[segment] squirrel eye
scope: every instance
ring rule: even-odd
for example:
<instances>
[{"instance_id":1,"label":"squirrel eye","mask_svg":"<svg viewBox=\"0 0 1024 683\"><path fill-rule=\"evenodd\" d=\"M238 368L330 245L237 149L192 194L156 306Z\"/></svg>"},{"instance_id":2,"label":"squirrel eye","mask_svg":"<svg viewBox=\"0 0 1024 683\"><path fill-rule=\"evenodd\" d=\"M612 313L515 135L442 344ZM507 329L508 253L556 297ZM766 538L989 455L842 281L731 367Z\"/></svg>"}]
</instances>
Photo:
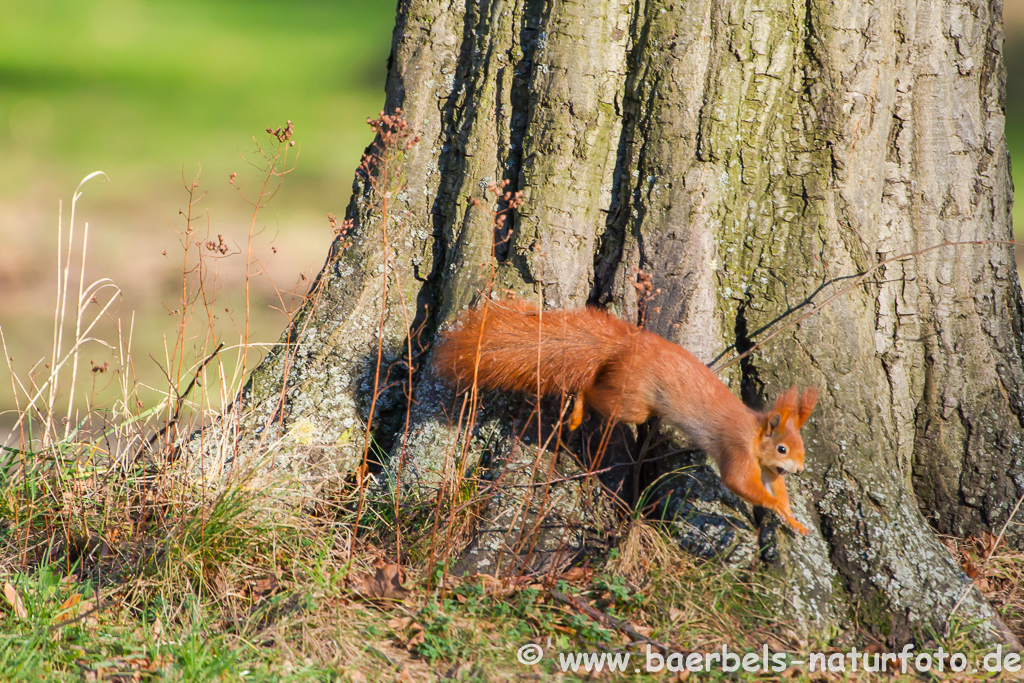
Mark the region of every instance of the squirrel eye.
<instances>
[{"instance_id":1,"label":"squirrel eye","mask_svg":"<svg viewBox=\"0 0 1024 683\"><path fill-rule=\"evenodd\" d=\"M777 451L781 454L785 455L787 453L787 449L785 445L784 445L779 444L777 448Z\"/></svg>"}]
</instances>

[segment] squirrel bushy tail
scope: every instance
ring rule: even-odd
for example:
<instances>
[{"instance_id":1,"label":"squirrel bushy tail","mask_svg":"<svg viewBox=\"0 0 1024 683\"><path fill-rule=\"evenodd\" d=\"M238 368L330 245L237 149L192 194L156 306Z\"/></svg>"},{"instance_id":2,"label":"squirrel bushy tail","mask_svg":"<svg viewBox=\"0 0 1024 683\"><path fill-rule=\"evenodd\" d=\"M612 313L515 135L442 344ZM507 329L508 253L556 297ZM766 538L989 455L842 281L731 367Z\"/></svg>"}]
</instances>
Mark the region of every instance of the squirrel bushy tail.
<instances>
[{"instance_id":1,"label":"squirrel bushy tail","mask_svg":"<svg viewBox=\"0 0 1024 683\"><path fill-rule=\"evenodd\" d=\"M523 302L491 302L484 306L467 311L460 318L461 325L445 333L435 353L435 369L443 376L464 389L475 383L480 388L514 390L547 395L562 392L576 394L593 385L598 372L617 356L630 353L641 330L603 311L594 308L544 311Z\"/></svg>"},{"instance_id":2,"label":"squirrel bushy tail","mask_svg":"<svg viewBox=\"0 0 1024 683\"><path fill-rule=\"evenodd\" d=\"M812 387L798 397L795 387L780 394L773 409L764 413L747 407L692 352L595 308L543 311L522 302L489 302L484 306L465 312L456 327L445 333L434 354L435 371L464 390L473 386L546 395L562 393L576 398L569 424L570 431L579 427L586 409L591 407L611 421L639 424L657 415L685 433L718 462L723 483L748 502L774 510L798 533L805 534L809 531L793 516L783 476L804 470L804 447L800 430L817 402L817 391Z\"/></svg>"}]
</instances>

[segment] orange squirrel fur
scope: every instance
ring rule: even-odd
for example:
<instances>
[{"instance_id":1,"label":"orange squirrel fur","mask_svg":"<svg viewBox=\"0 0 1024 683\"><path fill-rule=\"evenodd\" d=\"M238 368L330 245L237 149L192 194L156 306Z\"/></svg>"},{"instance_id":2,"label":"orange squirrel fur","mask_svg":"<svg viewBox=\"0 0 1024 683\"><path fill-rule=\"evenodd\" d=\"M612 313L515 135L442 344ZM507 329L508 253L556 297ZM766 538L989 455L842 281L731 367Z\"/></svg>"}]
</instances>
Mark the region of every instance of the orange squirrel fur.
<instances>
[{"instance_id":1,"label":"orange squirrel fur","mask_svg":"<svg viewBox=\"0 0 1024 683\"><path fill-rule=\"evenodd\" d=\"M811 387L798 397L795 387L781 393L771 411L761 412L746 407L714 373L689 352L679 346L595 308L541 311L524 303L492 303L462 314L458 325L446 333L436 350L434 364L437 372L463 389L473 386L548 395L563 393L577 397L569 427L577 428L588 406L614 422L641 423L657 415L685 433L718 462L723 483L747 502L774 510L799 534L809 532L792 514L783 475L804 470L804 445L799 431L816 404L817 390Z\"/></svg>"}]
</instances>

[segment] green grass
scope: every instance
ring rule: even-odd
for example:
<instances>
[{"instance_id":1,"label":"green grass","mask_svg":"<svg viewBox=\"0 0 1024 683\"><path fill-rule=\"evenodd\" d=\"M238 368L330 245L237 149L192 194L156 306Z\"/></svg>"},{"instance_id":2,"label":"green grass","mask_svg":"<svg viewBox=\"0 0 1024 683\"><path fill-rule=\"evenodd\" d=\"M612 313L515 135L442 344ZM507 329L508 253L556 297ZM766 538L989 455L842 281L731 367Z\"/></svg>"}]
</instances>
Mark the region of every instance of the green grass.
<instances>
[{"instance_id":1,"label":"green grass","mask_svg":"<svg viewBox=\"0 0 1024 683\"><path fill-rule=\"evenodd\" d=\"M391 499L368 495L358 538L352 540L359 490L355 477L327 483L315 496L289 487L286 472L241 474L212 488L202 488L189 479L186 462L126 460L133 444L107 457L101 435L83 430L48 447L28 446L0 470L0 681L440 681L566 680L559 653L631 653L633 666L604 680L669 681L668 672L641 673L649 642L676 652L759 654L764 646L783 657L806 660L806 652L843 652L879 641L858 629L857 606L839 643L833 633L799 634L772 603L769 576L687 556L660 522L629 520L619 530L617 548L558 574L502 582L487 576L455 576L439 560L458 551L435 539L431 518L403 517L401 589L394 600L371 597L397 567L398 546ZM987 594L1013 628L1021 624L1020 554L1002 548L983 569ZM949 637L918 647L964 652L975 662L983 654L968 642L969 629L956 626ZM985 549L972 540L950 547L959 562L978 567ZM762 673L713 671L710 680L762 680ZM544 650L539 662L524 665L516 656L524 646ZM477 507L482 500L439 502L441 516L448 517L449 505ZM781 678L794 681L820 681L795 667ZM841 680L872 681L874 676L850 673ZM264 446L266 459L274 456L281 444Z\"/></svg>"},{"instance_id":2,"label":"green grass","mask_svg":"<svg viewBox=\"0 0 1024 683\"><path fill-rule=\"evenodd\" d=\"M621 633L607 622L553 597L564 594L614 619L626 619L657 640L712 648L723 641L739 647L756 647L751 635L770 615L754 588L743 583L742 574L695 563L675 550L640 586L600 569L565 575L553 584L501 585L487 578L459 579L417 564L407 566L409 596L398 604L359 599L359 575L370 572L375 548L389 544L385 528L369 529L362 549L350 563L333 524L266 514L266 497L231 488L213 499L192 498L184 488L162 488L151 503L154 510L176 499L173 516L139 525L140 514L125 514L132 487L117 484L90 490L73 501L56 493L61 488L43 475L30 486L28 478L7 479L7 496L34 510L31 520L9 525L0 537L0 583L10 583L24 607L24 614L0 596L0 681L70 680L273 681L458 680L499 681L531 674L547 680L559 676L554 654L532 668L516 662L517 648L531 642L566 651L618 650L626 645ZM106 555L84 552L73 561L57 549L37 555L39 539L64 536L63 522L79 515L110 541ZM343 507L332 512L338 525L350 522ZM22 498L29 488L49 495ZM37 562L18 561L26 550ZM0 520L13 523L9 508ZM248 540L235 533L247 529Z\"/></svg>"},{"instance_id":3,"label":"green grass","mask_svg":"<svg viewBox=\"0 0 1024 683\"><path fill-rule=\"evenodd\" d=\"M351 1L285 3L253 0L212 2L111 0L92 3L43 0L29 3L3 1L0 28L0 117L0 143L37 163L59 163L71 180L97 168L146 167L165 170L194 165L197 159L231 158L249 135L289 118L299 123L308 149L304 166L311 177L328 178L353 168L366 138L361 120L379 108L394 7L384 4ZM5 184L24 185L32 178L6 163Z\"/></svg>"},{"instance_id":4,"label":"green grass","mask_svg":"<svg viewBox=\"0 0 1024 683\"><path fill-rule=\"evenodd\" d=\"M632 669L644 666L646 644L631 641L615 624L624 622L644 637L678 651L760 653L764 644L793 660L808 652L847 652L850 645L829 644L827 633L800 640L763 599L765 588L749 583L747 572L687 558L662 535L662 561L649 567L643 580L635 584L601 562L589 569L517 585L501 584L488 577L457 578L415 563L406 566L409 596L399 602L368 601L359 597L360 575L373 572L371 562L388 542L383 529L371 529L351 563L332 526L299 517L267 524L259 498L236 491L222 499L179 506L177 511L189 519L152 525L142 533L152 541L177 537L197 519L215 519L250 529L257 541L239 542L232 534L212 533L200 540L201 571L189 580L181 575L179 551L130 556L140 537L111 544L108 557L83 556L73 564L58 556L25 568L16 559L25 528L10 526L0 538L0 584L9 582L25 608L22 615L0 596L0 681L131 680L154 681L438 681L566 680L557 653L631 652L633 664L625 674L601 676L601 680L672 681L667 672L637 674ZM977 662L983 653L970 646L963 631L925 647L964 652ZM533 666L517 662L517 651L530 643L543 649L543 658ZM710 680L762 680L764 674L711 672ZM54 521L59 508L52 502L37 509L37 522ZM821 681L798 667L788 671L780 680ZM839 680L878 681L872 674L849 673ZM100 570L119 566L122 574L102 580ZM345 523L345 513L339 508L335 522ZM128 516L109 520L130 526Z\"/></svg>"},{"instance_id":5,"label":"green grass","mask_svg":"<svg viewBox=\"0 0 1024 683\"><path fill-rule=\"evenodd\" d=\"M211 491L191 483L183 462L122 464L133 445L111 458L98 453L104 441L83 431L48 447L28 447L0 472L0 681L118 680L227 681L507 680L529 675L546 681L560 678L556 651L641 651L617 624L624 621L647 637L675 648L756 648L767 637L764 625L780 623L744 571L698 562L682 553L657 525L634 522L608 564L600 561L553 577L503 583L489 577L456 577L424 558L406 560L403 583L408 592L397 602L366 599L367 578L398 552L389 499L370 499L354 551L348 551L359 491L354 479L329 484L313 499L290 491L280 471L268 482L241 476ZM403 549L423 548L433 536L431 520L403 524ZM517 662L516 652L529 642L548 648L548 656L533 667ZM773 649L794 650L798 644L771 635Z\"/></svg>"}]
</instances>

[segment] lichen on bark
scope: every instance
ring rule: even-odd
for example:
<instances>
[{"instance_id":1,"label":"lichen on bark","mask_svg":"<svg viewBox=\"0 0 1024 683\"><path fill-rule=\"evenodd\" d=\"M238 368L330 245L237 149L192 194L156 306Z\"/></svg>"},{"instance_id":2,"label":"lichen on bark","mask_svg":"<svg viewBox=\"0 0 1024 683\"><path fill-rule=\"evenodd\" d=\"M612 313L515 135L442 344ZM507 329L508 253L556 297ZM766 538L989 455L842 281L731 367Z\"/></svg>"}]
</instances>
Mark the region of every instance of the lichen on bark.
<instances>
[{"instance_id":1,"label":"lichen on bark","mask_svg":"<svg viewBox=\"0 0 1024 683\"><path fill-rule=\"evenodd\" d=\"M333 250L307 302L236 404L246 420L219 426L265 440L267 427L284 437L277 458L319 457L305 477L344 476L370 437L390 454L381 477L391 485L428 497L450 485L453 473L509 473L508 489L493 488L462 562L466 570L521 560L524 547L543 548L553 563L611 522L581 475L591 464L582 442L549 451L522 442L538 408L550 429L562 405L484 394L475 426L458 419L463 403L432 375L426 351L401 376L401 390L381 393L368 426L378 344L386 367L401 366L412 332L424 346L476 300L513 294L549 306L600 304L682 345L708 364L754 350L720 376L755 408L792 384L819 386L823 397L805 430L808 472L790 485L797 516L815 530L800 540L779 531L767 551L746 519L724 527L729 501L700 509L680 525L682 539L699 520L742 537L739 553L773 578L780 609L810 632L839 628L850 613L895 640L944 630L953 618L975 623L978 637L1011 639L934 534L999 531L1024 488L1024 374L1021 293L1008 240L1010 188L1002 125L1003 87L999 6L962 1L834 4L817 0L737 1L401 0L389 63L385 110L399 108L423 140L404 157L402 192L392 197L391 242L382 244L380 215L359 186L348 215L359 219L350 248ZM509 226L495 226L487 185L504 181L527 198ZM556 464L560 473L538 508L525 497ZM620 465L637 454L637 433L619 430ZM661 510L689 510L678 485L662 501ZM558 529L523 545L523 530L540 529L547 514ZM755 344L809 309L815 313L755 350ZM665 458L642 472L650 480L683 463ZM603 482L621 494L634 477ZM1020 525L1007 528L1010 542L1024 544ZM654 296L637 297L638 275ZM857 288L850 279L878 266ZM970 243L923 251L946 242Z\"/></svg>"}]
</instances>

